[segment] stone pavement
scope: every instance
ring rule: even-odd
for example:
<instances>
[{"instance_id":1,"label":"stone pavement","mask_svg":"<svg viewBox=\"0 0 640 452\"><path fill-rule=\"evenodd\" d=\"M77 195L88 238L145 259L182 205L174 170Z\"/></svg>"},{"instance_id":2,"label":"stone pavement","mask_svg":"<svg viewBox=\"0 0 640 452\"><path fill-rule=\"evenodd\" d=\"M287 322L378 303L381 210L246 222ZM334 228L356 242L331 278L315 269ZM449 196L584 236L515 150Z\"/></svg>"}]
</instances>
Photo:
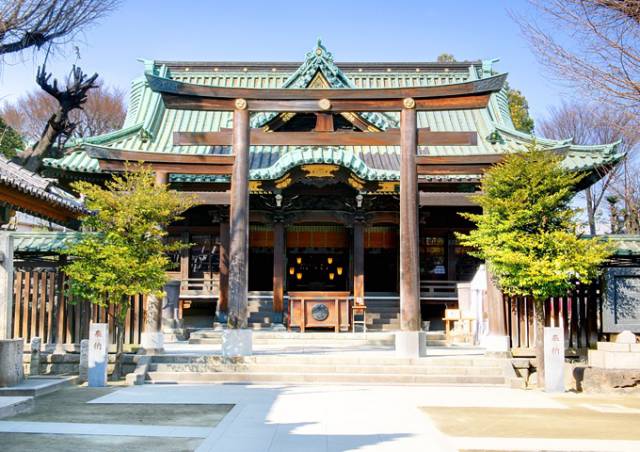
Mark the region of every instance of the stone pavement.
<instances>
[{"instance_id":1,"label":"stone pavement","mask_svg":"<svg viewBox=\"0 0 640 452\"><path fill-rule=\"evenodd\" d=\"M210 385L146 385L112 390L89 399L86 406L97 411L122 404L128 408L139 404L141 413L163 409L169 414L173 403L177 408L189 406L193 416L209 407L234 405L217 425L191 421L183 416L180 422L164 421L162 425L136 424L128 416L99 425L79 422L55 423L55 415L49 422L12 419L0 421L0 431L41 433L18 439L49 435L66 435L77 444L81 435L102 435L100 438L145 437L161 446L160 439L167 438L164 446L153 450L190 450L223 452L354 451L423 451L487 450L640 451L640 398L636 396L589 396L578 394L547 395L541 392L481 387L315 385L256 385L214 384ZM11 433L0 433L0 440L10 439ZM616 424L624 424L623 428L614 429Z\"/></svg>"}]
</instances>

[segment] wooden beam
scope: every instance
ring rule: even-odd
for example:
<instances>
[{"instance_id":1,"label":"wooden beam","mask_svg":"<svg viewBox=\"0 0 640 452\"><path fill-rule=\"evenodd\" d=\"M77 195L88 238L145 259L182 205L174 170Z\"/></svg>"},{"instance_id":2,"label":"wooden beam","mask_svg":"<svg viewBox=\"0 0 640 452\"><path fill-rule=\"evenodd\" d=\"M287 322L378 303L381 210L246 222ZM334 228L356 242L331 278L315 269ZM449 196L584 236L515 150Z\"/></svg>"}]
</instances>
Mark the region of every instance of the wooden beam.
<instances>
[{"instance_id":1,"label":"wooden beam","mask_svg":"<svg viewBox=\"0 0 640 452\"><path fill-rule=\"evenodd\" d=\"M477 206L477 204L471 199L472 193L446 192L419 192L419 206L457 206L464 207Z\"/></svg>"},{"instance_id":2,"label":"wooden beam","mask_svg":"<svg viewBox=\"0 0 640 452\"><path fill-rule=\"evenodd\" d=\"M417 173L422 176L431 175L435 176L438 175L481 175L490 168L490 165L430 165L426 166L422 165L417 165Z\"/></svg>"},{"instance_id":3,"label":"wooden beam","mask_svg":"<svg viewBox=\"0 0 640 452\"><path fill-rule=\"evenodd\" d=\"M181 193L184 193L188 195L192 195L196 197L196 202L202 205L230 205L230 191L216 192L205 192L201 191L193 192L185 191Z\"/></svg>"},{"instance_id":4,"label":"wooden beam","mask_svg":"<svg viewBox=\"0 0 640 452\"><path fill-rule=\"evenodd\" d=\"M260 129L251 129L251 145L296 146L326 146L330 145L339 146L400 146L400 129L389 129L383 132L367 132L347 131L325 132L267 132ZM477 132L436 132L426 129L418 129L418 145L424 146L447 145L467 146L477 144ZM224 129L218 132L174 132L173 141L174 145L186 145L229 146L232 140L232 133L230 129Z\"/></svg>"},{"instance_id":5,"label":"wooden beam","mask_svg":"<svg viewBox=\"0 0 640 452\"><path fill-rule=\"evenodd\" d=\"M372 101L393 100L408 98L417 99L459 96L497 92L503 87L507 74L502 74L478 80L461 83L420 87L412 87L369 89L353 88L330 89L282 88L278 89L268 88L233 88L201 85L181 82L150 74L146 74L150 88L154 91L164 94L225 100L233 100L241 98L248 101L255 100L288 101L303 101L327 99L331 101L342 100L368 100Z\"/></svg>"},{"instance_id":6,"label":"wooden beam","mask_svg":"<svg viewBox=\"0 0 640 452\"><path fill-rule=\"evenodd\" d=\"M425 166L432 165L453 165L470 164L468 165L481 164L492 165L501 162L506 156L502 154L478 154L474 155L456 155L452 156L420 155L416 156L416 164Z\"/></svg>"},{"instance_id":7,"label":"wooden beam","mask_svg":"<svg viewBox=\"0 0 640 452\"><path fill-rule=\"evenodd\" d=\"M421 155L416 157L417 170L419 175L480 175L487 171L490 167L502 161L505 157L504 155L490 154L478 154L480 155L454 156L435 156Z\"/></svg>"},{"instance_id":8,"label":"wooden beam","mask_svg":"<svg viewBox=\"0 0 640 452\"><path fill-rule=\"evenodd\" d=\"M315 112L322 111L339 113L344 112L377 112L398 111L402 110L403 98L393 99L367 100L358 99L352 100L336 100L330 101L331 105L325 109L321 108L317 100L251 100L247 101L249 109L254 112ZM470 94L451 97L440 97L415 100L417 109L421 111L433 111L471 109L478 109L486 107L490 97L490 93L485 94ZM184 110L221 111L232 111L234 107L234 101L230 99L224 99L178 95L161 94L166 108Z\"/></svg>"}]
</instances>

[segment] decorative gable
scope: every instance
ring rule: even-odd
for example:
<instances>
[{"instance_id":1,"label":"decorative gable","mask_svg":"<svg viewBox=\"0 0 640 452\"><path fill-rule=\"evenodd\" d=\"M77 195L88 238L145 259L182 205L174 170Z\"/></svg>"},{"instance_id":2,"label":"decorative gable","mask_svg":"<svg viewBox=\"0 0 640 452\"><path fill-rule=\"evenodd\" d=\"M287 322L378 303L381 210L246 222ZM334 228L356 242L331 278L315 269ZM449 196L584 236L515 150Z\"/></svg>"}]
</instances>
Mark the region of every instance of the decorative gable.
<instances>
[{"instance_id":1,"label":"decorative gable","mask_svg":"<svg viewBox=\"0 0 640 452\"><path fill-rule=\"evenodd\" d=\"M327 88L337 89L342 88L352 88L356 87L337 65L333 62L333 56L322 44L319 38L313 52L307 52L304 63L283 83L282 88L314 88L318 89ZM372 112L362 113L343 113L342 116L361 130L378 131L398 127L397 121L384 114ZM252 121L252 127L272 129L275 122L281 124L291 119L296 114L286 113L277 114L273 113L255 115Z\"/></svg>"}]
</instances>

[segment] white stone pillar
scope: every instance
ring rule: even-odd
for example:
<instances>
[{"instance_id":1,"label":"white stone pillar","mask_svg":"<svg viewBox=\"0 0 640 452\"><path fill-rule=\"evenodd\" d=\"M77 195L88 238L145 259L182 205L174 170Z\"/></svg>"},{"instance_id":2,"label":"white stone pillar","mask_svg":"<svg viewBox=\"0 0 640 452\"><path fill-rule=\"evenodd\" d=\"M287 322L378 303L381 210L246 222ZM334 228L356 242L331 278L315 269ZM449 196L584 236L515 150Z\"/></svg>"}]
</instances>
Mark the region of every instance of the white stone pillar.
<instances>
[{"instance_id":1,"label":"white stone pillar","mask_svg":"<svg viewBox=\"0 0 640 452\"><path fill-rule=\"evenodd\" d=\"M0 339L10 339L12 335L12 318L13 296L13 280L14 276L13 267L13 240L9 231L0 231Z\"/></svg>"}]
</instances>

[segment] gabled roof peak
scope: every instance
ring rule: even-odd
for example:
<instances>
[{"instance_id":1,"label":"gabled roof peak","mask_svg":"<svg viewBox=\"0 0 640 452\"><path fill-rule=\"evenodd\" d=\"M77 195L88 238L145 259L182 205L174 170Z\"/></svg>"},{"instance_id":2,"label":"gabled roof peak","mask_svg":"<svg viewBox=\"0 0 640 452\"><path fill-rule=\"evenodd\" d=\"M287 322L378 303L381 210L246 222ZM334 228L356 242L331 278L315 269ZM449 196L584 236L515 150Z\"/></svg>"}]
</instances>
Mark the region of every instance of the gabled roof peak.
<instances>
[{"instance_id":1,"label":"gabled roof peak","mask_svg":"<svg viewBox=\"0 0 640 452\"><path fill-rule=\"evenodd\" d=\"M352 83L339 67L335 64L332 53L328 51L319 38L313 51L307 53L304 61L300 67L291 75L283 85L286 88L306 88L319 71L329 83L331 88L342 88L353 87Z\"/></svg>"}]
</instances>

